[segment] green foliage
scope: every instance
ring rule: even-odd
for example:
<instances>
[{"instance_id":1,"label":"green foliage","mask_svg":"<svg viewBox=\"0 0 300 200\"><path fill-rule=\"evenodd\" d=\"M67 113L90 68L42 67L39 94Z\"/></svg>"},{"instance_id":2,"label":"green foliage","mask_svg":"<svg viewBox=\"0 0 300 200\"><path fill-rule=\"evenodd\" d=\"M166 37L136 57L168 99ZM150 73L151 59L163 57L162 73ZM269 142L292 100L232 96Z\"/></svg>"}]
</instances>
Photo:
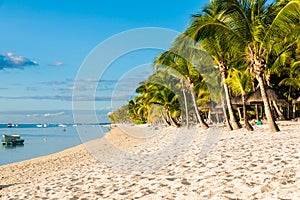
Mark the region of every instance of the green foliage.
<instances>
[{"instance_id":1,"label":"green foliage","mask_svg":"<svg viewBox=\"0 0 300 200\"><path fill-rule=\"evenodd\" d=\"M131 122L131 119L129 113L129 107L128 105L124 105L122 106L118 109L109 114L108 116L112 124L113 123L126 123Z\"/></svg>"},{"instance_id":2,"label":"green foliage","mask_svg":"<svg viewBox=\"0 0 300 200\"><path fill-rule=\"evenodd\" d=\"M134 124L137 125L141 124L145 124L147 122L140 120L134 121Z\"/></svg>"},{"instance_id":3,"label":"green foliage","mask_svg":"<svg viewBox=\"0 0 300 200\"><path fill-rule=\"evenodd\" d=\"M252 88L252 83L251 85L252 79L251 81L251 76L248 69L240 70L235 69L231 69L228 74L228 76L225 81L226 84L230 87L233 94L236 95L245 95L250 92L251 92Z\"/></svg>"}]
</instances>

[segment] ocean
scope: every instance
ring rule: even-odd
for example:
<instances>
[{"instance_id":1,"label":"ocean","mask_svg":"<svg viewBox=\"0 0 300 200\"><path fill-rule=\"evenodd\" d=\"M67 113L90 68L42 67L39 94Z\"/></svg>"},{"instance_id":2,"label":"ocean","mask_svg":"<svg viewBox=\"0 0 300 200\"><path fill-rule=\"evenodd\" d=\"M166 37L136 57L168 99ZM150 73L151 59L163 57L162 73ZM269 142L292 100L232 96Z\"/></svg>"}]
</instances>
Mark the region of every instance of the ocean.
<instances>
[{"instance_id":1,"label":"ocean","mask_svg":"<svg viewBox=\"0 0 300 200\"><path fill-rule=\"evenodd\" d=\"M0 155L0 166L12 163L30 159L51 154L59 152L64 150L78 145L91 140L103 137L105 133L110 129L104 124L100 124L80 125L74 126L71 124L63 125L53 124L41 125L38 128L36 124L22 124L14 125L8 129L7 124L0 124L0 136L2 141L2 134L11 135L20 135L25 141L23 145L9 146L5 146L1 144Z\"/></svg>"}]
</instances>

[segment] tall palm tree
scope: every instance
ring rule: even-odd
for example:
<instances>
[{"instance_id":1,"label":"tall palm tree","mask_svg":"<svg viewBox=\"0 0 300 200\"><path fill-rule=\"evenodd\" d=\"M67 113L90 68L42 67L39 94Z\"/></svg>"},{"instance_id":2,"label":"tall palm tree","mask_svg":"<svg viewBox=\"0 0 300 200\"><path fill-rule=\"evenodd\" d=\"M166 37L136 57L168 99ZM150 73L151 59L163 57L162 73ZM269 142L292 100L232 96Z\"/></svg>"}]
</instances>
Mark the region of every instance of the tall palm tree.
<instances>
[{"instance_id":1,"label":"tall palm tree","mask_svg":"<svg viewBox=\"0 0 300 200\"><path fill-rule=\"evenodd\" d=\"M248 69L244 70L231 69L227 78L225 81L231 89L234 95L241 95L243 108L244 127L248 130L253 131L253 127L250 124L248 120L247 113L245 98L246 94L252 91L252 87L250 74Z\"/></svg>"},{"instance_id":2,"label":"tall palm tree","mask_svg":"<svg viewBox=\"0 0 300 200\"><path fill-rule=\"evenodd\" d=\"M228 126L234 129L238 129L241 127L235 117L230 98L230 92L227 85L224 81L227 77L227 71L230 66L230 62L236 52L236 49L233 49L234 46L227 44L231 41L229 40L226 41L226 38L220 37L217 35L211 34L207 35L201 34L202 30L202 27L208 23L215 23L220 21L218 19L220 15L217 10L217 7L213 1L212 1L210 6L207 6L204 10L203 8L204 15L199 14L197 15L193 15L193 19L191 24L185 32L185 34L192 38L196 42L195 44L201 46L204 50L208 52L213 59L215 63L218 67L223 80L223 84L228 111L230 120L227 122Z\"/></svg>"}]
</instances>

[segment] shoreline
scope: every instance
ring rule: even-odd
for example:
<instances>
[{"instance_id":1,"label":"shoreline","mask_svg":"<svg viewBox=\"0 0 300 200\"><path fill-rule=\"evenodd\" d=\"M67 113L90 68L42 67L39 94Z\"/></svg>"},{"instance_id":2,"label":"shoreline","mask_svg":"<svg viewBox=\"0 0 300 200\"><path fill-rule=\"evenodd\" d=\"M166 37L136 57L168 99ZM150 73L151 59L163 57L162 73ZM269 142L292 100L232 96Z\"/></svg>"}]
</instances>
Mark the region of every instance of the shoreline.
<instances>
[{"instance_id":1,"label":"shoreline","mask_svg":"<svg viewBox=\"0 0 300 200\"><path fill-rule=\"evenodd\" d=\"M250 133L245 130L231 131L233 132L223 131L218 137L215 146L202 157L203 147L209 138L208 131L196 130L192 142L188 148L181 148L179 143L170 147L166 144L178 136L177 129L170 127L157 130L142 129L148 132L152 130L153 136L148 138L140 131L133 130L139 135L124 134L124 131L128 133L132 131L117 127L108 132L103 138L73 147L58 153L0 166L0 197L4 199L14 198L21 199L36 198L34 199L51 198L63 199L68 198L118 198L141 198L172 199L177 198L184 199L199 198L204 199L215 198L219 199L238 198L243 199L256 198L260 199L273 198L279 198L300 199L300 136L298 132L300 125L293 123L281 123L281 133L269 133L262 127L258 127L255 131ZM173 154L166 154L168 148L178 153L178 157L165 163L167 157ZM189 139L189 134L179 140ZM140 155L151 155L143 157L137 157ZM120 152L126 152L122 156Z\"/></svg>"}]
</instances>

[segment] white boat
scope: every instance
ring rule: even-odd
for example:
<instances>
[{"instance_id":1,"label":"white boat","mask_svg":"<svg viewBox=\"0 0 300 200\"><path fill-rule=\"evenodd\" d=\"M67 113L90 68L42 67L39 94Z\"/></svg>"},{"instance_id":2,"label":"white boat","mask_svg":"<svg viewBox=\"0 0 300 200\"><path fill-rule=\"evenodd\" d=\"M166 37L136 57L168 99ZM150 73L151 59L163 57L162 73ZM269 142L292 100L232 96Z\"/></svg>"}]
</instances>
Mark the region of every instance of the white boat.
<instances>
[{"instance_id":1,"label":"white boat","mask_svg":"<svg viewBox=\"0 0 300 200\"><path fill-rule=\"evenodd\" d=\"M57 125L60 127L66 127L68 125L62 124Z\"/></svg>"},{"instance_id":2,"label":"white boat","mask_svg":"<svg viewBox=\"0 0 300 200\"><path fill-rule=\"evenodd\" d=\"M39 128L46 127L49 125L45 124L37 124L36 126Z\"/></svg>"}]
</instances>

